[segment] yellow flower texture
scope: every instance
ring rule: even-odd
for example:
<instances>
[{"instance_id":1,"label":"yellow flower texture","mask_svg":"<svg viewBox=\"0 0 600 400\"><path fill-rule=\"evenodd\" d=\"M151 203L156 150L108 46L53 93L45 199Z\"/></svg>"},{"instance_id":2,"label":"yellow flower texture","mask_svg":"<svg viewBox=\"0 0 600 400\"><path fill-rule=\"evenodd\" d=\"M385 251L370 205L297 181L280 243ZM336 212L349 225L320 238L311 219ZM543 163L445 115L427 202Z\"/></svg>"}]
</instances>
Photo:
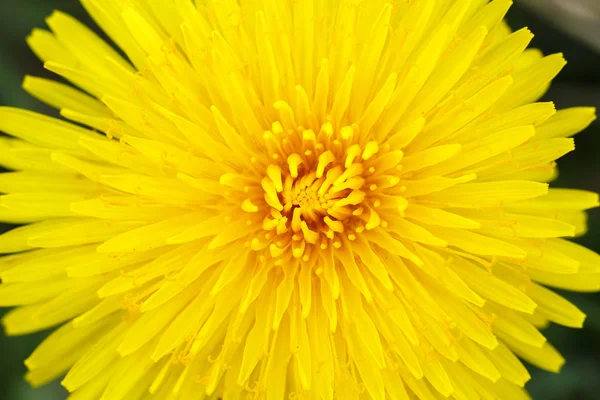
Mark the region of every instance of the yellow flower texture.
<instances>
[{"instance_id":1,"label":"yellow flower texture","mask_svg":"<svg viewBox=\"0 0 600 400\"><path fill-rule=\"evenodd\" d=\"M524 386L530 377L521 360L557 372L565 361L538 330L551 323L581 328L585 314L545 286L584 292L600 291L600 256L564 238L584 234L586 209L599 206L596 194L570 189L547 189L556 174L555 160L574 149L572 137L595 119L593 108L556 109L552 103L536 102L566 62L560 54L547 56L527 47L533 35L525 28L512 33L503 20L511 0L81 0L85 8L122 52L116 50L73 18L58 11L47 19L50 31L35 29L27 41L48 69L81 89L46 79L26 77L25 90L58 109L69 122L14 108L0 108L0 129L13 137L0 138L0 165L15 171L0 174L0 220L22 225L0 236L0 306L16 306L2 321L9 336L58 327L26 360L28 381L36 387L61 377L72 399L268 399L528 399Z\"/></svg>"}]
</instances>

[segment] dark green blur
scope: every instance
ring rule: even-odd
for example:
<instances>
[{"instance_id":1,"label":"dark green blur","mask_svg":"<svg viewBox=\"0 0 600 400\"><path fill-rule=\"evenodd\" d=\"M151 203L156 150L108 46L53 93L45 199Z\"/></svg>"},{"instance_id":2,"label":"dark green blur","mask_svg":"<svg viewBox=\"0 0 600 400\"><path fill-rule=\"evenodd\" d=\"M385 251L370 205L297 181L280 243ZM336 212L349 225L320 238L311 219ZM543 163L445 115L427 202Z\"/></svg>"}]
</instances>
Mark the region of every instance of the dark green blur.
<instances>
[{"instance_id":1,"label":"dark green blur","mask_svg":"<svg viewBox=\"0 0 600 400\"><path fill-rule=\"evenodd\" d=\"M584 330L575 330L554 326L544 332L548 338L567 358L567 364L559 376L531 368L532 381L527 385L535 400L600 400L600 295L565 294L567 298L575 302L588 316ZM16 106L54 115L55 111L27 95L19 86L25 74L48 77L52 76L27 48L24 38L33 27L45 27L44 18L57 8L75 16L95 27L76 0L0 0L0 105ZM580 105L592 105L600 108L600 55L527 12L515 6L508 16L512 28L527 26L536 34L534 45L548 54L562 51L569 63L548 94L547 99L554 101L559 108ZM40 389L30 389L23 379L25 371L23 361L48 333L43 333L21 337L6 337L0 334L0 400L46 400L65 399L66 393L57 382ZM553 186L558 187L580 188L600 192L600 123L596 122L576 139L577 150L560 160L561 177ZM600 210L591 210L589 221L589 234L577 241L600 252ZM0 232L9 229L7 225L0 225ZM0 309L0 316L6 311Z\"/></svg>"}]
</instances>

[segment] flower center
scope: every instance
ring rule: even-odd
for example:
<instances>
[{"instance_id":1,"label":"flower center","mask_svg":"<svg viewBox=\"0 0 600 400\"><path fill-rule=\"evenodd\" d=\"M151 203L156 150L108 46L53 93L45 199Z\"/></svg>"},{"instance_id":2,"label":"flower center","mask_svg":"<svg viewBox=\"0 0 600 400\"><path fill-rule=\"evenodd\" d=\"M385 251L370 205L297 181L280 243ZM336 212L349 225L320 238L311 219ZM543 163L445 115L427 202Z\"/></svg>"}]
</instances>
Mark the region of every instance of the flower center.
<instances>
[{"instance_id":1,"label":"flower center","mask_svg":"<svg viewBox=\"0 0 600 400\"><path fill-rule=\"evenodd\" d=\"M302 177L299 179L295 179L290 176L286 177L283 193L280 197L284 206L283 210L287 214L299 214L300 218L313 222L317 222L322 217L327 214L327 209L331 205L324 193L321 192L325 179L321 178L317 179L315 172Z\"/></svg>"},{"instance_id":2,"label":"flower center","mask_svg":"<svg viewBox=\"0 0 600 400\"><path fill-rule=\"evenodd\" d=\"M287 170L283 170L279 165L272 164L267 167L267 175L261 183L265 193L265 201L271 208L270 217L266 218L262 228L269 230L275 225L276 231L280 234L292 232L291 240L299 242L294 254L304 253L305 244L318 245L323 248L327 247L329 241L335 239L335 234L346 232L348 227L342 223L354 217L362 215L364 210L362 203L367 195L361 190L365 182L362 163L354 163L348 158L348 169L343 165L337 165L334 153L330 151L320 153L310 151L304 153L304 157L297 153L293 153L287 157ZM339 242L334 242L334 246L339 246Z\"/></svg>"},{"instance_id":3,"label":"flower center","mask_svg":"<svg viewBox=\"0 0 600 400\"><path fill-rule=\"evenodd\" d=\"M297 258L309 259L312 248L328 249L329 245L339 249L344 242L356 240L357 234L387 224L382 218L382 211L391 208L396 212L401 208L388 192L399 183L399 164L402 158L402 151L390 151L389 144L380 145L375 141L362 141L357 126L342 127L336 134L332 123L326 122L317 130L301 128L285 129L282 124L275 122L272 129L263 135L265 151L253 160L255 171L260 177L256 185L245 187L242 209L248 213L263 214L262 231L247 243L256 250L268 249L271 257L278 258L290 254Z\"/></svg>"}]
</instances>

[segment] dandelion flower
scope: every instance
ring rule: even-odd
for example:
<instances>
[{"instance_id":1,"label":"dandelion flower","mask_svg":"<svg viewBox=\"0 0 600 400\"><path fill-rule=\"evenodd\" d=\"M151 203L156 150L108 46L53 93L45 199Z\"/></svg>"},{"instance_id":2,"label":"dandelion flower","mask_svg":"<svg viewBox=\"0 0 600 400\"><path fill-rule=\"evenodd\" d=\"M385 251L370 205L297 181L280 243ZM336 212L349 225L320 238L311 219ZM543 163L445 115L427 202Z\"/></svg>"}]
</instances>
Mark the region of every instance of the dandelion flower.
<instances>
[{"instance_id":1,"label":"dandelion flower","mask_svg":"<svg viewBox=\"0 0 600 400\"><path fill-rule=\"evenodd\" d=\"M530 377L521 360L557 372L565 361L538 330L551 322L581 328L585 315L548 287L587 292L600 290L600 256L564 238L584 234L586 209L598 206L598 196L584 191L547 188L556 173L555 160L574 149L572 137L595 119L593 108L555 109L552 103L536 102L565 63L561 54L546 56L526 48L533 35L525 28L512 33L502 20L512 1L460 0L255 0L82 0L83 5L120 50L116 50L70 16L57 11L47 19L50 31L35 29L27 41L48 69L74 85L28 76L23 85L30 94L56 107L69 122L13 108L0 108L0 129L13 137L0 138L0 164L14 172L0 173L0 220L22 225L0 236L0 306L17 306L2 320L8 334L17 335L57 327L27 360L27 380L36 387L59 377L74 399L440 399L527 399L525 384Z\"/></svg>"}]
</instances>

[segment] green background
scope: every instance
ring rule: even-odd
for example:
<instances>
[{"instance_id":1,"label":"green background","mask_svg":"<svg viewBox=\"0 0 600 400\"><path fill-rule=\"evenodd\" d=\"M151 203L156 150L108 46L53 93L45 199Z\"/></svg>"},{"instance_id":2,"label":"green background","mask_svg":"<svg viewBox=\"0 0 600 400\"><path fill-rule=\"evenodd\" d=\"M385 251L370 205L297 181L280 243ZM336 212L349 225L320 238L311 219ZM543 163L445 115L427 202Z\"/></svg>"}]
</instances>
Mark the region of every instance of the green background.
<instances>
[{"instance_id":1,"label":"green background","mask_svg":"<svg viewBox=\"0 0 600 400\"><path fill-rule=\"evenodd\" d=\"M549 339L567 358L567 363L559 376L530 368L533 380L527 385L535 400L600 400L600 294L579 295L566 293L566 297L575 302L588 316L584 330L575 330L553 326L544 332ZM59 9L75 16L96 28L76 0L0 0L0 104L20 107L57 115L55 111L27 95L19 86L25 74L52 77L27 48L24 39L33 27L45 27L44 20L54 9ZM591 105L600 106L600 55L528 12L516 6L509 13L509 22L515 29L527 25L536 35L533 45L542 49L547 54L563 51L569 63L548 94L546 99L554 101L559 108L580 105ZM23 361L48 332L21 337L6 337L0 334L0 400L45 400L64 399L67 395L57 382L39 389L30 389L22 378L25 371ZM600 148L600 123L596 122L585 132L576 137L577 150L560 160L561 176L554 186L586 189L600 192L600 162L597 155ZM589 233L577 241L600 252L600 210L591 210L589 221ZM5 230L10 227L3 225L0 230ZM6 311L0 309L0 316Z\"/></svg>"}]
</instances>

